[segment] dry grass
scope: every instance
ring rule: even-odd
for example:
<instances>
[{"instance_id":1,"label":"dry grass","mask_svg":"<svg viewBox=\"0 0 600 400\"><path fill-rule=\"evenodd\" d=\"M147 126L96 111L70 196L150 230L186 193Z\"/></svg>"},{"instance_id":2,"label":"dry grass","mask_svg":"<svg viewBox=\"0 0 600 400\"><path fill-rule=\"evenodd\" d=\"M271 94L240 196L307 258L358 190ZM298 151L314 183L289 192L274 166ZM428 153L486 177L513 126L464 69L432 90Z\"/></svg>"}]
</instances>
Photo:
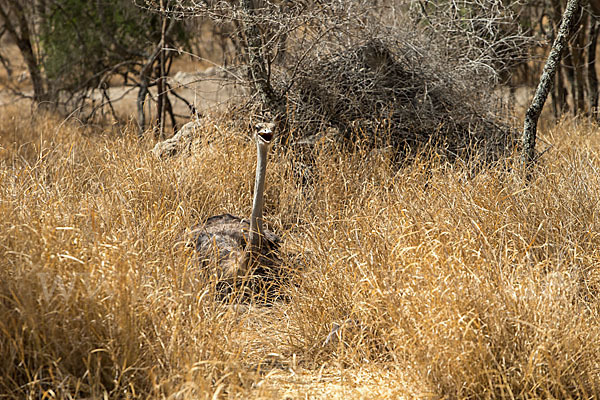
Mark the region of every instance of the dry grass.
<instances>
[{"instance_id":1,"label":"dry grass","mask_svg":"<svg viewBox=\"0 0 600 400\"><path fill-rule=\"evenodd\" d=\"M288 155L275 151L268 178L266 218L270 226L284 237L286 264L301 270L287 290L291 301L268 308L224 306L213 300L214 282L194 266L192 253L174 244L181 232L204 218L220 212L249 215L255 151L245 135L207 123L205 143L198 154L162 162L150 156L151 143L137 143L134 132L99 132L45 115L26 116L18 109L3 109L0 130L0 393L7 398L305 398L397 398L401 397L454 398L596 398L600 388L600 318L598 296L600 285L600 134L595 126L577 120L563 122L545 137L557 147L545 155L533 181L526 185L507 169L487 168L474 173L467 165L450 165L426 156L398 171L391 165L386 152L346 154L325 142L317 148L313 187L303 189L294 182ZM340 329L325 342L335 323Z\"/></svg>"}]
</instances>

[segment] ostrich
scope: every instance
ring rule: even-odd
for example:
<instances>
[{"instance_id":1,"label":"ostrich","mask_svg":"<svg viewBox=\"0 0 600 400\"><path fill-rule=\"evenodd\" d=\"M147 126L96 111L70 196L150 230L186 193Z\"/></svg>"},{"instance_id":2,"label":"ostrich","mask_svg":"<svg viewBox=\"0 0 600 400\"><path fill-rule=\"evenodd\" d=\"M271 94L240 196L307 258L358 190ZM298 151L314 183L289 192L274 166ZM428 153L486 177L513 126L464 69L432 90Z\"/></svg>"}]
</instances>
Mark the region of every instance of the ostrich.
<instances>
[{"instance_id":1,"label":"ostrich","mask_svg":"<svg viewBox=\"0 0 600 400\"><path fill-rule=\"evenodd\" d=\"M273 139L275 124L271 123L261 123L256 125L254 138L257 146L257 157L256 176L252 211L250 221L230 214L223 214L210 217L200 226L193 229L192 233L195 247L200 256L201 261L205 266L211 260L216 258L218 276L221 290L224 284L227 289L242 283L250 283L248 287L252 290L265 287L264 283L271 281L275 278L275 269L281 263L278 254L281 239L276 234L263 228L263 215L265 180L268 152Z\"/></svg>"}]
</instances>

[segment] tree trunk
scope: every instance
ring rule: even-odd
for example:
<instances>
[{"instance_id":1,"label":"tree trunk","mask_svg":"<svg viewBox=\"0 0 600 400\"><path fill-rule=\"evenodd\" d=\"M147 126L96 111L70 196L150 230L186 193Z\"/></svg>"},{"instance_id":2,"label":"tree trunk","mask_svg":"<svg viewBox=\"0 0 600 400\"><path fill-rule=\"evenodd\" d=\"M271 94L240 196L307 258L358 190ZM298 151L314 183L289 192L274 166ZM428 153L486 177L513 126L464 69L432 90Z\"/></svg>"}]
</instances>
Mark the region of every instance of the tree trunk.
<instances>
[{"instance_id":1,"label":"tree trunk","mask_svg":"<svg viewBox=\"0 0 600 400\"><path fill-rule=\"evenodd\" d=\"M523 167L528 168L532 166L535 160L535 146L537 131L537 125L539 117L552 86L555 74L560 61L562 52L566 45L569 36L572 30L574 20L579 14L580 6L580 0L569 0L567 4L557 36L554 42L545 65L537 88L532 102L525 115L524 128L522 136L522 150L521 163Z\"/></svg>"},{"instance_id":2,"label":"tree trunk","mask_svg":"<svg viewBox=\"0 0 600 400\"><path fill-rule=\"evenodd\" d=\"M589 92L588 95L588 103L590 115L597 116L598 98L598 81L595 64L596 60L596 56L598 36L598 23L592 15L591 19L589 35L590 39L590 43L588 49L587 69L588 87Z\"/></svg>"},{"instance_id":3,"label":"tree trunk","mask_svg":"<svg viewBox=\"0 0 600 400\"><path fill-rule=\"evenodd\" d=\"M551 91L553 110L555 119L557 119L561 116L563 112L567 111L568 107L566 95L567 91L564 85L562 77L562 66L560 62L557 66L557 70L555 76L554 90ZM553 43L556 37L555 34L558 30L560 23L558 16L561 12L560 5L557 1L553 1L553 27L551 31L551 40Z\"/></svg>"},{"instance_id":4,"label":"tree trunk","mask_svg":"<svg viewBox=\"0 0 600 400\"><path fill-rule=\"evenodd\" d=\"M581 12L577 12L581 27L579 31L572 41L571 51L574 67L574 81L575 89L574 102L575 106L574 109L576 115L580 113L585 113L586 109L586 105L585 98L587 90L586 86L585 67L585 53L587 33L588 18L581 15Z\"/></svg>"},{"instance_id":5,"label":"tree trunk","mask_svg":"<svg viewBox=\"0 0 600 400\"><path fill-rule=\"evenodd\" d=\"M566 107L565 111L574 113L575 115L577 111L576 104L576 95L575 76L574 72L575 68L571 54L571 50L570 46L566 45L565 48L564 61L564 65L562 69L564 75L563 79L565 83L565 87L567 90L566 99L565 103ZM569 98L571 99L571 103L569 102Z\"/></svg>"},{"instance_id":6,"label":"tree trunk","mask_svg":"<svg viewBox=\"0 0 600 400\"><path fill-rule=\"evenodd\" d=\"M45 87L44 81L39 62L34 52L27 16L22 4L15 0L6 1L7 8L0 6L0 16L4 22L6 30L16 43L25 62L32 82L34 93L33 98L36 103L41 103L48 100L48 94ZM13 24L13 20L17 24L18 28Z\"/></svg>"},{"instance_id":7,"label":"tree trunk","mask_svg":"<svg viewBox=\"0 0 600 400\"><path fill-rule=\"evenodd\" d=\"M166 43L166 39L167 17L163 14L161 16L161 36L160 47L161 47L159 55L157 73L158 71L157 88L157 114L158 130L156 137L161 140L165 140L165 123L167 98L166 100L167 93L166 88L166 52L165 47ZM160 0L161 14L164 13L165 7L164 0Z\"/></svg>"},{"instance_id":8,"label":"tree trunk","mask_svg":"<svg viewBox=\"0 0 600 400\"><path fill-rule=\"evenodd\" d=\"M7 73L8 79L12 78L12 67L10 61L11 60L6 59L0 52L0 62L3 66ZM6 27L4 26L3 26L1 31L0 32L0 40L1 42L2 38L7 31Z\"/></svg>"},{"instance_id":9,"label":"tree trunk","mask_svg":"<svg viewBox=\"0 0 600 400\"><path fill-rule=\"evenodd\" d=\"M139 76L140 83L139 84L140 89L138 94L137 103L138 119L139 137L143 135L145 128L145 119L144 106L145 100L148 94L148 89L150 85L150 76L152 73L152 67L161 54L163 47L161 42L155 48L148 58L146 64L141 69ZM166 29L165 35L169 35L175 24L175 19L171 19Z\"/></svg>"},{"instance_id":10,"label":"tree trunk","mask_svg":"<svg viewBox=\"0 0 600 400\"><path fill-rule=\"evenodd\" d=\"M157 83L157 126L155 130L155 139L164 140L165 116L165 97L166 93L165 88L162 67L162 61L160 58L157 69L157 76L158 74Z\"/></svg>"},{"instance_id":11,"label":"tree trunk","mask_svg":"<svg viewBox=\"0 0 600 400\"><path fill-rule=\"evenodd\" d=\"M557 67L558 69L556 74L556 78L557 90L556 90L558 98L559 111L558 118L565 112L569 110L568 101L568 93L564 82L563 75L561 71L563 68L560 64Z\"/></svg>"},{"instance_id":12,"label":"tree trunk","mask_svg":"<svg viewBox=\"0 0 600 400\"><path fill-rule=\"evenodd\" d=\"M569 102L569 95L571 91L573 94L573 106L574 104L573 80L574 78L572 62L570 54L570 50L567 45L566 53L563 58L565 62L557 64L556 81L560 85L557 89L557 94L559 98L560 108L560 112L559 116L563 114L571 111L571 105ZM553 18L553 28L552 43L554 43L556 39L556 34L560 27L563 10L562 5L560 0L552 0Z\"/></svg>"}]
</instances>

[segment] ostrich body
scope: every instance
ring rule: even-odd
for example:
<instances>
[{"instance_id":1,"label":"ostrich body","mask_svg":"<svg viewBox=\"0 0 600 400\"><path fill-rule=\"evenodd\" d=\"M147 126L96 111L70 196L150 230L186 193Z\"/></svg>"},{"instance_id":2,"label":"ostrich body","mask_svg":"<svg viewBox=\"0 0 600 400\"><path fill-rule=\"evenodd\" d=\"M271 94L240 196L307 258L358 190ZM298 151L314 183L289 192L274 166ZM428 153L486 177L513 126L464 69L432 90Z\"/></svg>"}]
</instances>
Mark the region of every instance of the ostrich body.
<instances>
[{"instance_id":1,"label":"ostrich body","mask_svg":"<svg viewBox=\"0 0 600 400\"><path fill-rule=\"evenodd\" d=\"M265 180L268 153L273 137L274 123L256 125L257 162L252 211L250 221L230 214L225 214L209 217L203 224L192 231L196 250L200 255L201 261L204 265L216 259L219 281L231 284L252 278L269 278L272 274L273 268L280 263L278 253L281 240L276 234L263 228L263 215Z\"/></svg>"}]
</instances>

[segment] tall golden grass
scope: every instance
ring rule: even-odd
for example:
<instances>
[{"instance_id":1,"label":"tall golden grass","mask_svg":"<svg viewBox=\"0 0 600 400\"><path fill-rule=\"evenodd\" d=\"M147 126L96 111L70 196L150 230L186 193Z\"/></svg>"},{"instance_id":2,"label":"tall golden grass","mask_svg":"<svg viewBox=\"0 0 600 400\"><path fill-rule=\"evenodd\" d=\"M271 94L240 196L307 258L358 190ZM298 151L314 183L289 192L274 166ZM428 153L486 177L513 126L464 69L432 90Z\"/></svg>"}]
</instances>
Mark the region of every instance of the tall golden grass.
<instances>
[{"instance_id":1,"label":"tall golden grass","mask_svg":"<svg viewBox=\"0 0 600 400\"><path fill-rule=\"evenodd\" d=\"M342 398L595 398L600 390L600 212L600 133L595 125L579 120L566 120L543 134L555 147L543 156L530 183L508 168L446 163L428 154L403 168L394 167L385 151L347 153L326 142L318 145L312 184L303 188L294 177L289 154L275 148L268 173L265 217L269 226L284 237L283 255L294 276L284 289L289 300L269 307L227 305L215 300L213 277L197 268L192 251L176 244L187 228L218 212L249 216L254 172L254 148L246 135L217 122L207 123L197 152L160 162L150 154L151 143L136 140L133 127L117 131L93 129L48 115L32 115L15 108L3 110L0 127L0 396L6 398L279 398L329 397Z\"/></svg>"}]
</instances>

